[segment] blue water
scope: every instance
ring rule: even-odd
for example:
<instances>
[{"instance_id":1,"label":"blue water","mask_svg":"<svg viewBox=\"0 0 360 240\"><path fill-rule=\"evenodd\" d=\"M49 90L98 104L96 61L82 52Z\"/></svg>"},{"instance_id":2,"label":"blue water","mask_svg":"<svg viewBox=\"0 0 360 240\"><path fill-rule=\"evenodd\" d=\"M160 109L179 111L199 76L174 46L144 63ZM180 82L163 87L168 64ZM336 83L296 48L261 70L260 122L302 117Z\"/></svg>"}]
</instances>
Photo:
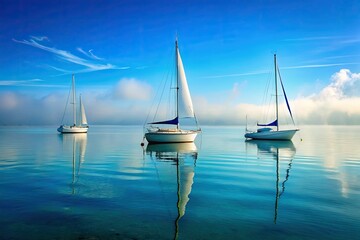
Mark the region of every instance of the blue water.
<instances>
[{"instance_id":1,"label":"blue water","mask_svg":"<svg viewBox=\"0 0 360 240\"><path fill-rule=\"evenodd\" d=\"M91 126L87 135L58 135L55 127L0 127L0 239L360 239L360 127L338 126L303 126L292 142L244 141L244 127L203 127L203 131L194 144L139 146L142 139L142 126Z\"/></svg>"}]
</instances>

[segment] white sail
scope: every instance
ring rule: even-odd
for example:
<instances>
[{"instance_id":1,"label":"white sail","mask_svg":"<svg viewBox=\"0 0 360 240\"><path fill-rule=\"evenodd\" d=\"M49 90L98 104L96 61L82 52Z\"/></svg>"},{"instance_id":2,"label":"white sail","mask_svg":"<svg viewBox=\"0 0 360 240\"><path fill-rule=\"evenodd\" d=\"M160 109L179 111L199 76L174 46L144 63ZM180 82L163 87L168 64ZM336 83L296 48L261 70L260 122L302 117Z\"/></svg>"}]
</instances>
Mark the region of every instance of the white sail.
<instances>
[{"instance_id":1,"label":"white sail","mask_svg":"<svg viewBox=\"0 0 360 240\"><path fill-rule=\"evenodd\" d=\"M85 112L85 110L84 106L82 102L81 95L80 98L80 110L81 124L86 125L87 125L87 120Z\"/></svg>"},{"instance_id":2,"label":"white sail","mask_svg":"<svg viewBox=\"0 0 360 240\"><path fill-rule=\"evenodd\" d=\"M194 117L193 105L192 102L189 90L185 73L183 65L180 54L179 49L177 49L177 61L178 77L179 97L179 116L180 118L189 117Z\"/></svg>"}]
</instances>

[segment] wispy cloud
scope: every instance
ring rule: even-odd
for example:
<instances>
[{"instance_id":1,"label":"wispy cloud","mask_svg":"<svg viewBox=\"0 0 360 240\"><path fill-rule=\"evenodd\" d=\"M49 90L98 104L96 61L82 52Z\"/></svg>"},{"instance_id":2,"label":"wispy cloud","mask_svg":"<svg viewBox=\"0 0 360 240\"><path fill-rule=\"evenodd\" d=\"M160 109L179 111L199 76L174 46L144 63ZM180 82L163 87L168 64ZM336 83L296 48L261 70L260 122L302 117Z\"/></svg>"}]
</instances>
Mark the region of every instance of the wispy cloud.
<instances>
[{"instance_id":1,"label":"wispy cloud","mask_svg":"<svg viewBox=\"0 0 360 240\"><path fill-rule=\"evenodd\" d=\"M31 39L29 40L19 40L13 39L13 41L19 43L31 46L52 53L59 58L68 62L83 66L87 67L86 68L75 72L88 72L105 70L114 69L118 69L122 70L130 67L118 67L109 63L105 64L98 63L84 59L73 54L67 51L58 49L53 47L49 47L41 44L38 42L40 38L36 37L31 37ZM96 56L92 54L90 51L89 56ZM71 72L69 71L62 71L65 72ZM55 67L52 68L56 69Z\"/></svg>"},{"instance_id":2,"label":"wispy cloud","mask_svg":"<svg viewBox=\"0 0 360 240\"><path fill-rule=\"evenodd\" d=\"M0 80L0 86L15 86L25 84L36 82L40 82L44 80L38 79L30 79L28 80Z\"/></svg>"},{"instance_id":3,"label":"wispy cloud","mask_svg":"<svg viewBox=\"0 0 360 240\"><path fill-rule=\"evenodd\" d=\"M36 87L66 87L63 85L59 85L43 84L39 84L39 82L43 82L45 80L37 79L31 79L27 80L0 80L0 86L19 86Z\"/></svg>"},{"instance_id":4,"label":"wispy cloud","mask_svg":"<svg viewBox=\"0 0 360 240\"><path fill-rule=\"evenodd\" d=\"M320 68L336 66L353 65L360 64L360 62L351 62L349 63L341 63L325 64L319 64L303 65L297 66L283 67L280 69L295 69L312 68Z\"/></svg>"},{"instance_id":5,"label":"wispy cloud","mask_svg":"<svg viewBox=\"0 0 360 240\"><path fill-rule=\"evenodd\" d=\"M102 60L104 59L97 56L94 54L93 55L93 51L92 53L93 49L91 49L87 52L83 50L84 49L78 47L77 50L86 56L92 59L98 60Z\"/></svg>"},{"instance_id":6,"label":"wispy cloud","mask_svg":"<svg viewBox=\"0 0 360 240\"><path fill-rule=\"evenodd\" d=\"M207 76L200 77L203 78L209 79L212 78L219 78L230 77L245 76L256 75L260 75L269 73L269 71L256 71L256 72L241 73L227 74L221 75Z\"/></svg>"},{"instance_id":7,"label":"wispy cloud","mask_svg":"<svg viewBox=\"0 0 360 240\"><path fill-rule=\"evenodd\" d=\"M323 68L327 67L338 66L355 65L360 64L360 62L349 62L345 63L340 63L320 64L315 64L301 65L297 66L281 67L280 69L284 70L289 69L297 69L316 68ZM208 79L222 78L231 77L245 76L258 75L268 74L270 72L268 71L263 71L262 70L258 71L250 72L246 73L242 73L226 74L222 75L206 76L201 77L201 78Z\"/></svg>"},{"instance_id":8,"label":"wispy cloud","mask_svg":"<svg viewBox=\"0 0 360 240\"><path fill-rule=\"evenodd\" d=\"M308 49L314 49L311 51L315 54L327 53L343 49L349 46L354 46L360 42L360 38L357 36L312 36L314 37L293 38L285 39L282 41L287 42L291 42L295 44L308 44L310 45L315 43L316 47L311 47Z\"/></svg>"},{"instance_id":9,"label":"wispy cloud","mask_svg":"<svg viewBox=\"0 0 360 240\"><path fill-rule=\"evenodd\" d=\"M36 40L37 41L49 41L49 38L46 36L31 36L31 38Z\"/></svg>"},{"instance_id":10,"label":"wispy cloud","mask_svg":"<svg viewBox=\"0 0 360 240\"><path fill-rule=\"evenodd\" d=\"M325 40L342 39L347 37L341 36L318 36L316 37L309 37L297 38L293 38L285 39L282 41L312 41Z\"/></svg>"}]
</instances>

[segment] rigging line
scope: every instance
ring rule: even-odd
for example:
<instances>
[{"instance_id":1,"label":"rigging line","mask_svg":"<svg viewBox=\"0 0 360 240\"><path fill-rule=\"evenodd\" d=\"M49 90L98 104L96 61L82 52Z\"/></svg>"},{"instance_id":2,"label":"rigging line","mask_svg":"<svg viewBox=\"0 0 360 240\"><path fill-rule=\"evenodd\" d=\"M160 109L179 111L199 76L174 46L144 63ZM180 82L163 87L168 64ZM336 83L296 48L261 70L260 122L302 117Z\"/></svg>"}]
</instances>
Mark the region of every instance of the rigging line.
<instances>
[{"instance_id":1,"label":"rigging line","mask_svg":"<svg viewBox=\"0 0 360 240\"><path fill-rule=\"evenodd\" d=\"M153 99L150 109L148 112L147 116L143 125L144 130L145 128L145 126L148 122L149 116L151 115L151 111L153 108L157 99L160 91L162 85L163 87L163 82L168 78L169 72L165 73L160 84L158 85L156 93L154 98ZM153 118L153 122L154 121L157 114L157 113L159 106L158 106ZM161 102L163 91L162 93L159 102ZM167 66L166 68L168 68ZM164 89L163 90L164 92Z\"/></svg>"},{"instance_id":2,"label":"rigging line","mask_svg":"<svg viewBox=\"0 0 360 240\"><path fill-rule=\"evenodd\" d=\"M159 108L161 104L165 89L167 84L168 74L167 75L164 81L166 83L164 83L162 91L160 97L155 113L153 119L154 122L155 120L155 118L158 113Z\"/></svg>"},{"instance_id":3,"label":"rigging line","mask_svg":"<svg viewBox=\"0 0 360 240\"><path fill-rule=\"evenodd\" d=\"M201 127L200 129L199 124L195 114L195 111L193 111L194 115L194 117L196 125L198 131L201 131Z\"/></svg>"},{"instance_id":4,"label":"rigging line","mask_svg":"<svg viewBox=\"0 0 360 240\"><path fill-rule=\"evenodd\" d=\"M166 87L168 82L169 82L168 79L170 78L169 76L171 71L172 71L171 69L167 72L166 77L164 81L166 83L164 83L162 92L157 106L153 119L154 122L155 120L155 118L158 113L159 108L161 104L164 93ZM170 81L170 87L171 87L171 79Z\"/></svg>"},{"instance_id":5,"label":"rigging line","mask_svg":"<svg viewBox=\"0 0 360 240\"><path fill-rule=\"evenodd\" d=\"M268 74L267 81L265 87L265 89L262 101L262 115L263 119L260 121L266 122L267 119L269 114L271 101L272 97L269 93L270 88L271 84L270 84L272 80L271 77L271 71L269 71ZM266 112L267 109L267 114Z\"/></svg>"},{"instance_id":6,"label":"rigging line","mask_svg":"<svg viewBox=\"0 0 360 240\"><path fill-rule=\"evenodd\" d=\"M263 122L266 122L268 118L269 120L270 116L270 112L273 112L273 105L272 107L271 103L273 96L270 96L268 104L267 103L268 107L265 109L264 108L264 113L265 119L263 119ZM267 108L267 112L265 114L265 111Z\"/></svg>"},{"instance_id":7,"label":"rigging line","mask_svg":"<svg viewBox=\"0 0 360 240\"><path fill-rule=\"evenodd\" d=\"M65 106L64 112L62 117L61 124L63 124L64 119L66 112L67 107L69 103L69 100L72 88L70 88L69 91L67 99Z\"/></svg>"},{"instance_id":8,"label":"rigging line","mask_svg":"<svg viewBox=\"0 0 360 240\"><path fill-rule=\"evenodd\" d=\"M270 78L270 73L269 71L265 87L264 96L263 94L262 104L264 104L268 95L270 84L271 79Z\"/></svg>"},{"instance_id":9,"label":"rigging line","mask_svg":"<svg viewBox=\"0 0 360 240\"><path fill-rule=\"evenodd\" d=\"M175 112L176 106L173 109L172 104L174 104L176 105L176 100L175 98L173 102L172 99L172 97L176 97L175 95L173 96L172 91L174 89L173 84L174 80L173 75L173 71L171 71L171 75L169 83L168 94L167 93L168 98L167 105L167 110L166 115L170 117L170 116L175 115L172 111L171 113L172 108Z\"/></svg>"},{"instance_id":10,"label":"rigging line","mask_svg":"<svg viewBox=\"0 0 360 240\"><path fill-rule=\"evenodd\" d=\"M153 109L155 102L156 101L160 91L161 86L163 85L164 79L166 79L166 77L163 77L161 82L158 86L156 93L151 105L150 110L149 110L145 121L143 126L144 130L145 128L146 123L147 125L148 119L151 113L151 109ZM153 120L153 122L155 117L156 115L155 113Z\"/></svg>"}]
</instances>

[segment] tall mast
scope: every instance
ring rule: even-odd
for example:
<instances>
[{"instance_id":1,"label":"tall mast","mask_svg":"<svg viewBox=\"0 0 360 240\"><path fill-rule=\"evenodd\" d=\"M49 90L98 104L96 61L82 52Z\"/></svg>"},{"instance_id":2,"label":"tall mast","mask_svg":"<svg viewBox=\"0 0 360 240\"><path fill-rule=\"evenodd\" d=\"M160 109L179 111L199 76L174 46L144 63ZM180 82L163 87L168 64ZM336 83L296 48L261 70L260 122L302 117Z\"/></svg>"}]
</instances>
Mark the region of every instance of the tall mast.
<instances>
[{"instance_id":1,"label":"tall mast","mask_svg":"<svg viewBox=\"0 0 360 240\"><path fill-rule=\"evenodd\" d=\"M75 86L75 82L74 73L72 76L72 85L73 97L72 95L73 100L72 105L73 103L73 117L74 127L76 124L76 102L75 95L76 97Z\"/></svg>"},{"instance_id":2,"label":"tall mast","mask_svg":"<svg viewBox=\"0 0 360 240\"><path fill-rule=\"evenodd\" d=\"M275 89L276 105L276 114L277 128L277 132L279 129L278 112L278 96L277 81L277 67L276 54L274 54L274 64L275 72L274 70L275 74Z\"/></svg>"},{"instance_id":3,"label":"tall mast","mask_svg":"<svg viewBox=\"0 0 360 240\"><path fill-rule=\"evenodd\" d=\"M176 52L175 56L176 60L175 62L176 64L176 117L178 118L179 115L179 88L178 84L179 82L178 65L178 41L176 36L175 46L177 47L175 48ZM179 128L179 119L178 119L177 128L178 130Z\"/></svg>"},{"instance_id":4,"label":"tall mast","mask_svg":"<svg viewBox=\"0 0 360 240\"><path fill-rule=\"evenodd\" d=\"M80 114L80 124L81 126L83 121L82 114L82 100L81 95L80 93L79 100Z\"/></svg>"}]
</instances>

